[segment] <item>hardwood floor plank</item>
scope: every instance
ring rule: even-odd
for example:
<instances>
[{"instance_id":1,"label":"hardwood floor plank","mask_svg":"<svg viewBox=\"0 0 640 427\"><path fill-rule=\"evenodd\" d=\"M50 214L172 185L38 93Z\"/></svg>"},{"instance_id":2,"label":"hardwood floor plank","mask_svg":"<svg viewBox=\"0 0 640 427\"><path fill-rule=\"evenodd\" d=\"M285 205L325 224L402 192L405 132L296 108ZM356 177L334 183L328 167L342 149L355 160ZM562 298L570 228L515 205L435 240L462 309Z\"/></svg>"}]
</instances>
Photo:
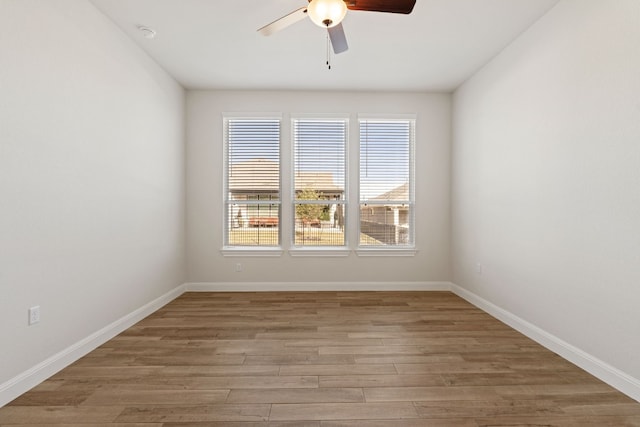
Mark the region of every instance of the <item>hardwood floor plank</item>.
<instances>
[{"instance_id":1,"label":"hardwood floor plank","mask_svg":"<svg viewBox=\"0 0 640 427\"><path fill-rule=\"evenodd\" d=\"M392 420L351 420L329 421L322 421L319 427L477 427L478 425L474 419L466 418L452 418L450 419L414 419Z\"/></svg>"},{"instance_id":2,"label":"hardwood floor plank","mask_svg":"<svg viewBox=\"0 0 640 427\"><path fill-rule=\"evenodd\" d=\"M75 422L70 426L74 427L165 427L167 424L159 423L92 423L75 423ZM39 423L35 424L27 423L21 423L17 424L2 424L1 427L40 427L44 424ZM69 423L46 423L45 425L48 427L70 427Z\"/></svg>"},{"instance_id":3,"label":"hardwood floor plank","mask_svg":"<svg viewBox=\"0 0 640 427\"><path fill-rule=\"evenodd\" d=\"M210 422L267 421L269 416L270 408L270 404L258 405L212 404L214 405L190 406L182 406L178 405L164 406L143 406L129 407L125 408L115 421L123 423L140 422Z\"/></svg>"},{"instance_id":4,"label":"hardwood floor plank","mask_svg":"<svg viewBox=\"0 0 640 427\"><path fill-rule=\"evenodd\" d=\"M224 402L230 390L142 390L118 389L116 390L97 390L88 398L82 404L86 406L97 407L101 407L113 405L121 406L144 405L160 405L164 404L179 405L185 405L189 404L194 405Z\"/></svg>"},{"instance_id":5,"label":"hardwood floor plank","mask_svg":"<svg viewBox=\"0 0 640 427\"><path fill-rule=\"evenodd\" d=\"M502 373L507 374L515 372L512 367L505 363L475 362L463 362L437 363L424 363L404 364L400 363L393 365L399 374L408 375L433 374L448 374L471 373L479 374L488 373Z\"/></svg>"},{"instance_id":6,"label":"hardwood floor plank","mask_svg":"<svg viewBox=\"0 0 640 427\"><path fill-rule=\"evenodd\" d=\"M390 387L368 388L363 389L365 396L366 402L415 402L439 400L455 400L461 403L468 401L489 399L492 400L503 400L502 396L495 390L495 387L458 387L435 386L431 387Z\"/></svg>"},{"instance_id":7,"label":"hardwood floor plank","mask_svg":"<svg viewBox=\"0 0 640 427\"><path fill-rule=\"evenodd\" d=\"M354 363L371 364L410 364L429 363L452 362L462 362L463 360L458 354L441 354L419 355L373 355L357 355L353 356Z\"/></svg>"},{"instance_id":8,"label":"hardwood floor plank","mask_svg":"<svg viewBox=\"0 0 640 427\"><path fill-rule=\"evenodd\" d=\"M522 385L545 384L554 385L583 383L582 379L578 380L555 373L543 372L521 372L501 373L485 372L481 374L475 373L451 373L441 374L444 384L452 386L494 385Z\"/></svg>"},{"instance_id":9,"label":"hardwood floor plank","mask_svg":"<svg viewBox=\"0 0 640 427\"><path fill-rule=\"evenodd\" d=\"M116 379L111 378L102 380L99 385L89 383L75 379L66 381L58 390L62 395L73 393L80 395L84 393L85 400L90 393L96 391L116 393L120 391L134 391L139 394L149 391L158 392L163 391L167 393L184 390L193 392L211 390L228 390L234 388L268 389L277 388L299 389L304 388L318 388L318 376L279 376L274 376L190 376L182 377L178 376L166 377L159 376L142 380L120 378ZM57 399L63 399L63 396L56 396ZM56 392L47 392L48 396Z\"/></svg>"},{"instance_id":10,"label":"hardwood floor plank","mask_svg":"<svg viewBox=\"0 0 640 427\"><path fill-rule=\"evenodd\" d=\"M351 355L333 355L303 354L297 354L285 353L285 354L269 356L246 356L245 363L249 365L253 364L260 365L295 365L306 364L317 365L326 364L330 365L343 364L355 364L355 358Z\"/></svg>"},{"instance_id":11,"label":"hardwood floor plank","mask_svg":"<svg viewBox=\"0 0 640 427\"><path fill-rule=\"evenodd\" d=\"M224 377L220 376L218 377L205 377L193 378L188 382L181 378L174 379L170 380L170 384L181 384L190 389L269 389L284 388L293 390L297 390L307 388L318 388L318 376L230 376Z\"/></svg>"},{"instance_id":12,"label":"hardwood floor plank","mask_svg":"<svg viewBox=\"0 0 640 427\"><path fill-rule=\"evenodd\" d=\"M272 406L270 419L278 421L317 420L346 420L350 419L365 420L373 419L384 420L408 418L418 418L418 414L412 403L400 402L398 403L321 403L299 404L275 404Z\"/></svg>"},{"instance_id":13,"label":"hardwood floor plank","mask_svg":"<svg viewBox=\"0 0 640 427\"><path fill-rule=\"evenodd\" d=\"M415 407L421 417L430 419L435 418L449 417L470 418L477 418L501 416L529 416L534 417L542 415L563 415L564 413L560 407L554 405L553 401L549 400L517 401L496 399L488 400L477 400L465 401L463 405L459 400L435 400L415 402Z\"/></svg>"},{"instance_id":14,"label":"hardwood floor plank","mask_svg":"<svg viewBox=\"0 0 640 427\"><path fill-rule=\"evenodd\" d=\"M288 339L285 343L286 347L328 347L336 347L343 346L347 347L356 346L380 346L384 345L382 339L374 339L368 338L358 339L345 337L341 339L335 338L318 338L296 339Z\"/></svg>"},{"instance_id":15,"label":"hardwood floor plank","mask_svg":"<svg viewBox=\"0 0 640 427\"><path fill-rule=\"evenodd\" d=\"M163 368L162 366L120 366L116 367L110 366L102 366L90 367L73 364L53 376L49 381L58 379L62 380L74 378L140 378L159 374Z\"/></svg>"},{"instance_id":16,"label":"hardwood floor plank","mask_svg":"<svg viewBox=\"0 0 640 427\"><path fill-rule=\"evenodd\" d=\"M361 388L318 388L316 389L265 389L261 390L245 389L233 389L226 400L229 403L345 403L359 403L364 402L364 397Z\"/></svg>"},{"instance_id":17,"label":"hardwood floor plank","mask_svg":"<svg viewBox=\"0 0 640 427\"><path fill-rule=\"evenodd\" d=\"M214 376L277 376L280 372L280 367L276 365L222 365L218 366L214 365L208 366L203 365L187 366L167 366L162 368L157 371L157 375L167 377L186 377L195 376L199 377ZM316 375L314 374L298 374L301 375Z\"/></svg>"},{"instance_id":18,"label":"hardwood floor plank","mask_svg":"<svg viewBox=\"0 0 640 427\"><path fill-rule=\"evenodd\" d=\"M319 376L319 387L325 387L401 387L424 386L444 386L445 382L440 375L343 375L339 376Z\"/></svg>"},{"instance_id":19,"label":"hardwood floor plank","mask_svg":"<svg viewBox=\"0 0 640 427\"><path fill-rule=\"evenodd\" d=\"M124 407L111 406L107 407L82 407L73 405L71 406L23 406L11 405L0 408L0 425L11 424L23 424L27 423L38 424L75 423L77 422L90 423L108 423L114 421L124 409Z\"/></svg>"},{"instance_id":20,"label":"hardwood floor plank","mask_svg":"<svg viewBox=\"0 0 640 427\"><path fill-rule=\"evenodd\" d=\"M154 356L138 357L128 363L131 365L135 365L139 366L150 365L157 365L163 363L166 365L186 365L190 364L197 365L240 365L244 363L247 357L241 354L237 355L201 355L194 351L192 354L174 355L162 355Z\"/></svg>"},{"instance_id":21,"label":"hardwood floor plank","mask_svg":"<svg viewBox=\"0 0 640 427\"><path fill-rule=\"evenodd\" d=\"M339 346L319 347L319 354L324 355L339 355L343 354L360 355L421 355L426 354L417 346L365 346Z\"/></svg>"},{"instance_id":22,"label":"hardwood floor plank","mask_svg":"<svg viewBox=\"0 0 640 427\"><path fill-rule=\"evenodd\" d=\"M340 333L332 332L319 332L316 330L308 330L303 332L285 331L273 332L275 331L267 332L261 332L256 334L255 339L277 339L290 341L297 340L317 339L318 340L336 340L340 341L352 338L345 332Z\"/></svg>"},{"instance_id":23,"label":"hardwood floor plank","mask_svg":"<svg viewBox=\"0 0 640 427\"><path fill-rule=\"evenodd\" d=\"M566 427L636 427L640 426L640 417L615 416L605 417L572 417L536 416L532 417L528 416L522 417L500 417L480 418L475 420L478 427L496 427L503 426L507 427L518 426L543 426Z\"/></svg>"},{"instance_id":24,"label":"hardwood floor plank","mask_svg":"<svg viewBox=\"0 0 640 427\"><path fill-rule=\"evenodd\" d=\"M27 393L15 399L12 403L17 406L39 406L43 405L52 406L74 406L83 403L90 395L94 391L85 389L69 391L57 389L52 391L32 391L31 393Z\"/></svg>"},{"instance_id":25,"label":"hardwood floor plank","mask_svg":"<svg viewBox=\"0 0 640 427\"><path fill-rule=\"evenodd\" d=\"M316 421L288 422L228 422L174 422L164 423L162 427L321 427L320 422Z\"/></svg>"},{"instance_id":26,"label":"hardwood floor plank","mask_svg":"<svg viewBox=\"0 0 640 427\"><path fill-rule=\"evenodd\" d=\"M591 384L561 384L557 385L553 384L510 386L493 387L501 396L512 399L534 399L551 398L563 396L595 395L601 397L608 394L621 395L616 391L612 387L602 382Z\"/></svg>"},{"instance_id":27,"label":"hardwood floor plank","mask_svg":"<svg viewBox=\"0 0 640 427\"><path fill-rule=\"evenodd\" d=\"M281 375L327 375L325 376L347 375L351 374L356 375L390 375L397 374L396 367L392 364L352 364L328 365L293 365L281 366L279 369Z\"/></svg>"}]
</instances>

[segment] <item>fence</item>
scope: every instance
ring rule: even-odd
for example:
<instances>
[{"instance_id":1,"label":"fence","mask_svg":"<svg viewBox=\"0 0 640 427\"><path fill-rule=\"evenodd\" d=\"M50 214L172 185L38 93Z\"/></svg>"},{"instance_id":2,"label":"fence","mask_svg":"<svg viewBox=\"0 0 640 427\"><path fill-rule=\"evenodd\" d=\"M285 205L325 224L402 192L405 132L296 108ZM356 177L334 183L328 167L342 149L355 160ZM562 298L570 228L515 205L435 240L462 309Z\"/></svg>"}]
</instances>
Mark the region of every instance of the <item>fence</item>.
<instances>
[{"instance_id":1,"label":"fence","mask_svg":"<svg viewBox=\"0 0 640 427\"><path fill-rule=\"evenodd\" d=\"M409 231L407 227L368 221L360 221L360 232L386 245L404 245L409 243Z\"/></svg>"}]
</instances>

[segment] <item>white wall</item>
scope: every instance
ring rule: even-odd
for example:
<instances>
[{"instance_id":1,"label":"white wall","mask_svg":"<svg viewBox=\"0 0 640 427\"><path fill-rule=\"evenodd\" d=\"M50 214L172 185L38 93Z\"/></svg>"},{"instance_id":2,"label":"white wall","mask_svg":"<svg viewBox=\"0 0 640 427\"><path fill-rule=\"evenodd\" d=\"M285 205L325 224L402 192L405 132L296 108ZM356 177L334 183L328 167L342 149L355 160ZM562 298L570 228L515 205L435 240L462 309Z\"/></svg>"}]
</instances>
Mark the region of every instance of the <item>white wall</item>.
<instances>
[{"instance_id":1,"label":"white wall","mask_svg":"<svg viewBox=\"0 0 640 427\"><path fill-rule=\"evenodd\" d=\"M640 236L640 3L636 0L564 0L454 93L453 117L452 216L453 280L456 284L584 352L640 386ZM476 263L483 265L481 275L476 270Z\"/></svg>"},{"instance_id":2,"label":"white wall","mask_svg":"<svg viewBox=\"0 0 640 427\"><path fill-rule=\"evenodd\" d=\"M245 283L322 283L333 282L345 283L363 282L368 283L450 281L449 240L449 178L450 96L437 94L365 93L190 91L187 96L188 116L187 171L188 205L188 274L190 282ZM417 185L416 204L416 241L419 252L415 257L403 258L358 257L354 253L345 258L292 258L286 251L280 258L237 258L223 257L220 251L223 245L222 215L223 141L222 112L269 112L284 113L282 135L284 145L289 145L289 113L345 113L351 115L351 156L357 156L357 113L417 113L416 176ZM357 170L351 169L350 174L352 185L357 179ZM242 262L243 272L235 272L236 262ZM284 247L288 244L289 236L284 236ZM290 153L283 148L285 160ZM283 162L285 174L288 167ZM320 284L314 289L324 289Z\"/></svg>"},{"instance_id":3,"label":"white wall","mask_svg":"<svg viewBox=\"0 0 640 427\"><path fill-rule=\"evenodd\" d=\"M0 0L0 385L86 337L182 284L185 278L184 155L184 90L86 0ZM27 309L37 304L41 307L41 323L27 327Z\"/></svg>"}]
</instances>

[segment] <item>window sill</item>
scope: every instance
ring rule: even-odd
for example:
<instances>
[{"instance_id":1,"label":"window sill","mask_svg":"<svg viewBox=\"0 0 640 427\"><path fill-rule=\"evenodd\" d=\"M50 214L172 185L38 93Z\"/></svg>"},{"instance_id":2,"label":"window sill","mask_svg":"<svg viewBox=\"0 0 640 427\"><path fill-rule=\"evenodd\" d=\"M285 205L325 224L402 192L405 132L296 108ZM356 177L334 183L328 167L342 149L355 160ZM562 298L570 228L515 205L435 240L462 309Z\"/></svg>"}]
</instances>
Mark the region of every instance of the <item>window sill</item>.
<instances>
[{"instance_id":1,"label":"window sill","mask_svg":"<svg viewBox=\"0 0 640 427\"><path fill-rule=\"evenodd\" d=\"M283 250L278 247L267 247L263 248L249 247L228 247L221 249L222 255L226 257L278 257L282 256Z\"/></svg>"},{"instance_id":2,"label":"window sill","mask_svg":"<svg viewBox=\"0 0 640 427\"><path fill-rule=\"evenodd\" d=\"M333 247L325 248L308 248L300 247L298 248L293 248L288 251L290 256L295 257L346 257L350 255L351 251L346 248L337 248Z\"/></svg>"},{"instance_id":3,"label":"window sill","mask_svg":"<svg viewBox=\"0 0 640 427\"><path fill-rule=\"evenodd\" d=\"M385 248L360 248L355 251L358 256L363 257L373 257L378 256L391 257L395 256L400 257L412 257L416 255L418 251L414 248L397 248L393 249Z\"/></svg>"}]
</instances>

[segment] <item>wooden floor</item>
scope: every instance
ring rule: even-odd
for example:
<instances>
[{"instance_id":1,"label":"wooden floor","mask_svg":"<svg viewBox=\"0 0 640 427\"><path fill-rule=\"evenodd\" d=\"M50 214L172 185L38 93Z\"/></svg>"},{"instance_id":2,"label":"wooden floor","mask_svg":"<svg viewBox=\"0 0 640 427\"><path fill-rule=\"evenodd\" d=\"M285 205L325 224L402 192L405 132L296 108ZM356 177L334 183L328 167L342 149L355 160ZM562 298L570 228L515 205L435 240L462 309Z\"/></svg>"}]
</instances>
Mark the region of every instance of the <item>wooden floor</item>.
<instances>
[{"instance_id":1,"label":"wooden floor","mask_svg":"<svg viewBox=\"0 0 640 427\"><path fill-rule=\"evenodd\" d=\"M640 426L640 404L634 401L448 292L311 292L307 293L187 293L0 410L0 425L185 426L372 426L397 427L420 426Z\"/></svg>"}]
</instances>

